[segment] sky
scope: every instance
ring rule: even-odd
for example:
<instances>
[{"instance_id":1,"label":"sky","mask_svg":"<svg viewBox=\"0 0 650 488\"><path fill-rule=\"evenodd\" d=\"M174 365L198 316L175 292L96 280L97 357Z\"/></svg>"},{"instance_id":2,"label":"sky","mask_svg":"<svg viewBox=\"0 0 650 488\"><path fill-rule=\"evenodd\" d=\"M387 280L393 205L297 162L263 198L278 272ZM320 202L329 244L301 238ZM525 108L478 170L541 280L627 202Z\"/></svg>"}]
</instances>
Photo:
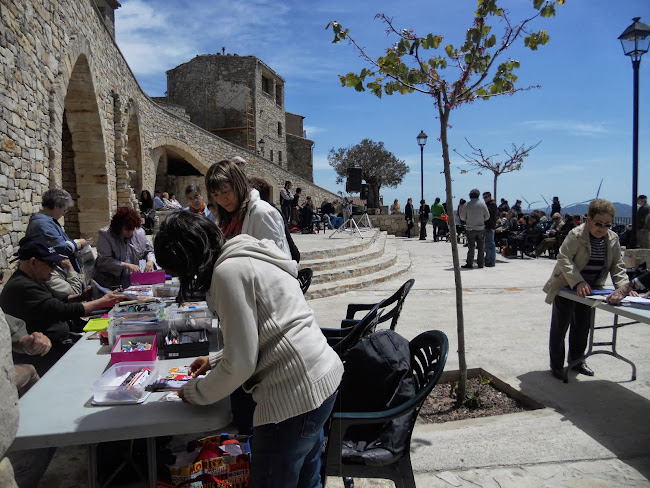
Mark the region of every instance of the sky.
<instances>
[{"instance_id":1,"label":"sky","mask_svg":"<svg viewBox=\"0 0 650 488\"><path fill-rule=\"evenodd\" d=\"M116 12L116 41L143 90L150 96L165 96L167 71L199 54L225 53L256 56L285 79L285 110L303 115L308 138L314 141L314 183L332 191L345 190L327 160L329 149L353 146L365 138L384 143L385 148L407 163L410 171L398 187L379 190L387 206L397 198L403 207L408 197L419 200L421 176L427 203L439 196L446 199L439 122L431 97L419 93L378 97L340 86L339 75L369 67L349 43L332 44L333 34L324 27L334 19L347 28L374 59L395 42L375 15L382 12L392 18L397 28L412 28L419 37L430 33L444 35L443 44L460 44L476 10L475 0L413 0L405 4L380 0L322 0L318 2L291 0L119 0L122 6ZM499 176L496 197L524 201L523 208L543 208L557 195L563 205L595 199L600 185L599 198L632 204L633 69L630 58L624 55L618 37L636 16L650 25L650 0L566 0L552 19L539 19L532 27L547 30L551 42L534 52L515 44L505 54L520 62L518 87L542 85L538 88L461 106L450 115L449 147L465 154L471 151L465 139L486 153L504 156L513 144L539 145L524 162L521 170ZM640 63L638 193L650 194L650 53ZM460 172L472 168L454 151L451 155L454 200L465 198L472 188L490 192L493 187L492 173ZM500 0L499 5L507 10L514 21L532 14L532 0ZM422 129L429 137L423 153L424 170L421 174L420 148L415 139ZM451 82L457 73L449 72Z\"/></svg>"}]
</instances>

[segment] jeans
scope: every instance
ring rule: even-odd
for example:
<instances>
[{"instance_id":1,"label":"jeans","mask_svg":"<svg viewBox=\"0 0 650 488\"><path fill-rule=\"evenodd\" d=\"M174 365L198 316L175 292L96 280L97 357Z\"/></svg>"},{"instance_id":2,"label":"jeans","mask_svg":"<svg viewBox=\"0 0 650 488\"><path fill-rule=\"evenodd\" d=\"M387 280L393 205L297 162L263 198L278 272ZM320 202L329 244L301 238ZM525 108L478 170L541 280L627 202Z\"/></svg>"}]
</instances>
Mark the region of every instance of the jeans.
<instances>
[{"instance_id":1,"label":"jeans","mask_svg":"<svg viewBox=\"0 0 650 488\"><path fill-rule=\"evenodd\" d=\"M485 246L485 230L467 230L466 233L467 237L468 249L466 263L471 266L473 264L475 247L477 249L477 263L479 267L484 266L485 262L484 248Z\"/></svg>"},{"instance_id":2,"label":"jeans","mask_svg":"<svg viewBox=\"0 0 650 488\"><path fill-rule=\"evenodd\" d=\"M281 212L283 216L284 222L288 224L290 221L291 216L291 212L292 208L290 203L289 205L282 205L281 208Z\"/></svg>"},{"instance_id":3,"label":"jeans","mask_svg":"<svg viewBox=\"0 0 650 488\"><path fill-rule=\"evenodd\" d=\"M496 250L494 237L496 232L492 229L485 229L485 265L490 266L495 265L496 261Z\"/></svg>"},{"instance_id":4,"label":"jeans","mask_svg":"<svg viewBox=\"0 0 650 488\"><path fill-rule=\"evenodd\" d=\"M587 345L592 318L594 312L593 308L556 295L553 303L549 342L550 365L552 369L558 370L563 368L565 359L565 337L568 329L569 331L569 362L584 356Z\"/></svg>"},{"instance_id":5,"label":"jeans","mask_svg":"<svg viewBox=\"0 0 650 488\"><path fill-rule=\"evenodd\" d=\"M311 411L288 419L277 424L265 424L254 428L251 449L251 471L250 475L251 485L256 488L316 488L322 486L320 475L321 465L321 456L324 444L324 436L323 427L330 415L336 398L336 392L319 407Z\"/></svg>"},{"instance_id":6,"label":"jeans","mask_svg":"<svg viewBox=\"0 0 650 488\"><path fill-rule=\"evenodd\" d=\"M433 220L432 218L433 234L433 240L434 242L438 241L440 234L441 233L444 226L444 223L442 219L434 218Z\"/></svg>"}]
</instances>

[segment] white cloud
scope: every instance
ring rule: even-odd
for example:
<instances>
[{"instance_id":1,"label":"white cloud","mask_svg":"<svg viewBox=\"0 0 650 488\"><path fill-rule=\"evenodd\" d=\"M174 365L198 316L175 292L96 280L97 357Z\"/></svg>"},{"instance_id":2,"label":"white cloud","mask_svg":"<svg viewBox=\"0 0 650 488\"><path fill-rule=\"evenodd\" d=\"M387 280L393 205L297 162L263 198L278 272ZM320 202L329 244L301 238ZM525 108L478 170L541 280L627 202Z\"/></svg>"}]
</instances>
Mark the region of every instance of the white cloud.
<instances>
[{"instance_id":1,"label":"white cloud","mask_svg":"<svg viewBox=\"0 0 650 488\"><path fill-rule=\"evenodd\" d=\"M304 125L302 130L306 131L307 136L310 140L313 136L327 131L328 129L321 127L316 126Z\"/></svg>"},{"instance_id":2,"label":"white cloud","mask_svg":"<svg viewBox=\"0 0 650 488\"><path fill-rule=\"evenodd\" d=\"M326 155L314 155L313 166L314 170L319 170L330 169L334 171L332 167L329 164Z\"/></svg>"},{"instance_id":3,"label":"white cloud","mask_svg":"<svg viewBox=\"0 0 650 488\"><path fill-rule=\"evenodd\" d=\"M535 120L524 122L524 125L531 127L536 130L549 131L556 131L567 132L572 135L594 136L608 132L608 130L603 123L591 123L566 120Z\"/></svg>"}]
</instances>

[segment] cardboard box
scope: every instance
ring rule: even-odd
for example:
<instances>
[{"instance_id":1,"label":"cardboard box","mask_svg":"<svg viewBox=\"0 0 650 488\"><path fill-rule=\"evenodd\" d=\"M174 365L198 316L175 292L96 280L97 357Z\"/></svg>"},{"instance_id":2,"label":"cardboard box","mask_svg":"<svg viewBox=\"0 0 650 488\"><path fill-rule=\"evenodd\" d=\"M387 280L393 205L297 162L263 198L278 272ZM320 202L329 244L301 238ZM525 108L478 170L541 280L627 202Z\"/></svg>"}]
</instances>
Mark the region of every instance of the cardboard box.
<instances>
[{"instance_id":1,"label":"cardboard box","mask_svg":"<svg viewBox=\"0 0 650 488\"><path fill-rule=\"evenodd\" d=\"M165 283L165 270L157 270L152 272L144 273L131 273L130 280L132 285L147 285L154 284Z\"/></svg>"}]
</instances>

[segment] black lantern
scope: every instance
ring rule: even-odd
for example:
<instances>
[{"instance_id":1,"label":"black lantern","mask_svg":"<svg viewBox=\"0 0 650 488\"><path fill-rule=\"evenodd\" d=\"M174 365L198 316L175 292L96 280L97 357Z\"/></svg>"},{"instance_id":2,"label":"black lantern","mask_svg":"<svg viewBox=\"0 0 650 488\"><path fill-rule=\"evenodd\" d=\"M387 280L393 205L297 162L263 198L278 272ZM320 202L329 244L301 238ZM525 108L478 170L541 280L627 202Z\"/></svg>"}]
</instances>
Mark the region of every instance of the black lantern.
<instances>
[{"instance_id":1,"label":"black lantern","mask_svg":"<svg viewBox=\"0 0 650 488\"><path fill-rule=\"evenodd\" d=\"M261 138L258 142L259 149L260 149L259 153L263 156L264 156L264 152L265 142L263 138Z\"/></svg>"}]
</instances>

